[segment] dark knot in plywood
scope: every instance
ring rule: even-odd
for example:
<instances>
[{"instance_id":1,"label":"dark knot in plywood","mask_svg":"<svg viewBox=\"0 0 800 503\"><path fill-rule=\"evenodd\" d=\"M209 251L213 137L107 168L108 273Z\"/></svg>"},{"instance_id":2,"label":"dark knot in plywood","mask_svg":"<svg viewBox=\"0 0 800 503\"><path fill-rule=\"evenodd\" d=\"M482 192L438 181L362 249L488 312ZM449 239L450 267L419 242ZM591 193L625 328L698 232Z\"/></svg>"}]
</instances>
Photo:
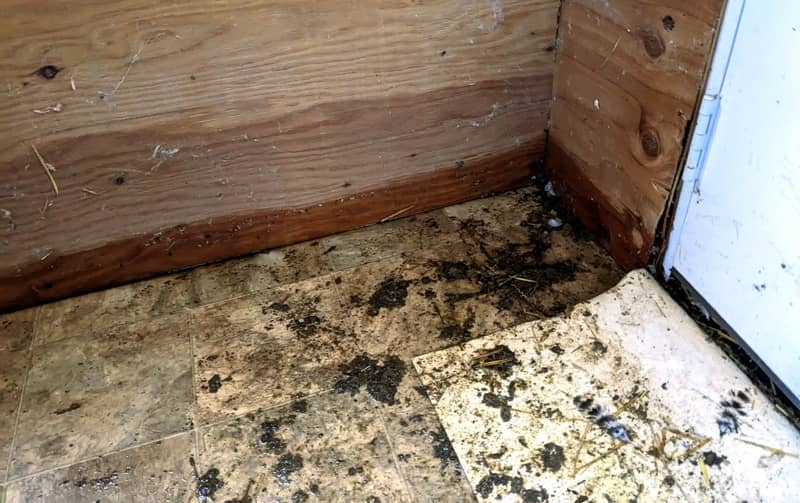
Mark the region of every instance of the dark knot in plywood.
<instances>
[{"instance_id":1,"label":"dark knot in plywood","mask_svg":"<svg viewBox=\"0 0 800 503\"><path fill-rule=\"evenodd\" d=\"M658 34L649 29L645 29L640 32L645 50L650 57L655 59L663 55L666 49L664 42Z\"/></svg>"},{"instance_id":2,"label":"dark knot in plywood","mask_svg":"<svg viewBox=\"0 0 800 503\"><path fill-rule=\"evenodd\" d=\"M55 78L57 74L62 70L54 65L45 65L38 69L35 73L44 78L49 80Z\"/></svg>"},{"instance_id":3,"label":"dark knot in plywood","mask_svg":"<svg viewBox=\"0 0 800 503\"><path fill-rule=\"evenodd\" d=\"M642 124L640 127L640 139L643 150L646 155L653 158L658 157L661 152L661 142L659 133L655 128L647 124Z\"/></svg>"}]
</instances>

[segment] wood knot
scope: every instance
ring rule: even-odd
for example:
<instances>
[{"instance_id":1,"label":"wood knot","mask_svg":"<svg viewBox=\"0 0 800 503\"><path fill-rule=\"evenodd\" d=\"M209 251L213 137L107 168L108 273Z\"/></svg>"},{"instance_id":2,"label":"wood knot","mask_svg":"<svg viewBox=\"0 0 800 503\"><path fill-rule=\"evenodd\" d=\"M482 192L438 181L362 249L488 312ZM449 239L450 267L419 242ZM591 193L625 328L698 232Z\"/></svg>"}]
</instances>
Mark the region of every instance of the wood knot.
<instances>
[{"instance_id":1,"label":"wood knot","mask_svg":"<svg viewBox=\"0 0 800 503\"><path fill-rule=\"evenodd\" d=\"M643 150L648 157L654 158L659 156L661 152L661 144L660 137L657 130L651 126L647 125L642 125L640 128L640 139Z\"/></svg>"},{"instance_id":2,"label":"wood knot","mask_svg":"<svg viewBox=\"0 0 800 503\"><path fill-rule=\"evenodd\" d=\"M660 57L666 50L664 42L659 35L648 30L642 31L642 40L647 54L654 59Z\"/></svg>"},{"instance_id":3,"label":"wood knot","mask_svg":"<svg viewBox=\"0 0 800 503\"><path fill-rule=\"evenodd\" d=\"M62 70L54 65L45 65L38 69L35 73L44 78L48 80L55 78L57 74Z\"/></svg>"}]
</instances>

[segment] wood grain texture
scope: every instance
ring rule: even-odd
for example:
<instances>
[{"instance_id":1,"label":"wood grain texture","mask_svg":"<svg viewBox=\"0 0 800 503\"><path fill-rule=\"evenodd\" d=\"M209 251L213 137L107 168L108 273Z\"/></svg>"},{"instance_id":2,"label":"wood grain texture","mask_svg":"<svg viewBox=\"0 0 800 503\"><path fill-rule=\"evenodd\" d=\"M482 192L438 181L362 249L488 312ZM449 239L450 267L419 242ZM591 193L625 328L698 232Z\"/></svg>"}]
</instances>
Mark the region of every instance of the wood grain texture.
<instances>
[{"instance_id":1,"label":"wood grain texture","mask_svg":"<svg viewBox=\"0 0 800 503\"><path fill-rule=\"evenodd\" d=\"M547 162L548 170L558 185L571 199L575 212L603 241L618 261L625 266L643 265L647 262L658 222L664 210L684 147L685 139L703 81L707 62L724 0L670 0L655 2L640 0L565 0L562 5Z\"/></svg>"},{"instance_id":2,"label":"wood grain texture","mask_svg":"<svg viewBox=\"0 0 800 503\"><path fill-rule=\"evenodd\" d=\"M9 309L368 224L408 206L406 215L523 183L530 161L542 158L552 82L557 0L442 0L422 3L414 0L283 0L266 2L197 0L35 1L0 0L5 15L0 21L0 79L6 88L0 98L0 237L0 309ZM52 165L59 191L56 195L31 145ZM51 80L36 72L48 64L60 69Z\"/></svg>"}]
</instances>

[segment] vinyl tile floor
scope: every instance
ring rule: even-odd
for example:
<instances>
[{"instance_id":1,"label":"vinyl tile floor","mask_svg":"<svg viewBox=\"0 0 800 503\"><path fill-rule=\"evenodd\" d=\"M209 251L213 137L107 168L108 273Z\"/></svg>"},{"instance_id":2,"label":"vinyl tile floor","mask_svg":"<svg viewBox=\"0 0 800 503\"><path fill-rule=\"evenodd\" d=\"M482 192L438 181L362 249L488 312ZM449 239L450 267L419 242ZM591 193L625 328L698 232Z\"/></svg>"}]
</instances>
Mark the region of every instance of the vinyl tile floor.
<instances>
[{"instance_id":1,"label":"vinyl tile floor","mask_svg":"<svg viewBox=\"0 0 800 503\"><path fill-rule=\"evenodd\" d=\"M556 315L611 288L623 273L591 238L560 215L544 190L534 186L350 232L0 316L0 501L177 501L292 501L471 501L476 497L410 359L530 321Z\"/></svg>"}]
</instances>

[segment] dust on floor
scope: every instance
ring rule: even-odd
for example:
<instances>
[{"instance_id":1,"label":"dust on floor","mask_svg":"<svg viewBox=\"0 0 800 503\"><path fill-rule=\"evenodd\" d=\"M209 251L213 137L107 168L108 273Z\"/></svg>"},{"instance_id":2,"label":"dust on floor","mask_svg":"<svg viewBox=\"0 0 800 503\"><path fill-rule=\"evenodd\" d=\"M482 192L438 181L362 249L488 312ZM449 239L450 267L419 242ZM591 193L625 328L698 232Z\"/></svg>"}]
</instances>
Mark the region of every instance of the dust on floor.
<instances>
[{"instance_id":1,"label":"dust on floor","mask_svg":"<svg viewBox=\"0 0 800 503\"><path fill-rule=\"evenodd\" d=\"M528 188L184 273L104 291L0 317L0 476L7 501L285 501L470 501L475 496L411 362L413 357L560 312L613 286L623 275L606 253L557 213L543 186Z\"/></svg>"},{"instance_id":2,"label":"dust on floor","mask_svg":"<svg viewBox=\"0 0 800 503\"><path fill-rule=\"evenodd\" d=\"M480 500L538 502L641 501L796 501L800 466L800 433L702 331L645 271L634 271L613 289L563 315L514 327L461 345L415 358L414 362L471 483Z\"/></svg>"}]
</instances>

